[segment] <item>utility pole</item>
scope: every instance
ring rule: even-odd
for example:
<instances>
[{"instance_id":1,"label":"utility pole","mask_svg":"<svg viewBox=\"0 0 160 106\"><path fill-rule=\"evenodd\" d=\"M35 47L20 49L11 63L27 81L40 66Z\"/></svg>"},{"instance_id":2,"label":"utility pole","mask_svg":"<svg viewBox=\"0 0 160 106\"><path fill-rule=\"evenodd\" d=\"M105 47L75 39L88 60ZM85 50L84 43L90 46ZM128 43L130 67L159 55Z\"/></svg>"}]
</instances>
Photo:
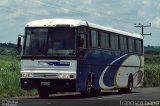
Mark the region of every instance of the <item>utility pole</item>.
<instances>
[{"instance_id":1,"label":"utility pole","mask_svg":"<svg viewBox=\"0 0 160 106\"><path fill-rule=\"evenodd\" d=\"M151 33L149 34L144 34L144 28L147 27L151 27L151 23L148 24L150 25L141 25L139 22L139 25L136 25L135 23L135 27L139 27L142 28L142 33L141 34L142 36L147 35L151 35Z\"/></svg>"}]
</instances>

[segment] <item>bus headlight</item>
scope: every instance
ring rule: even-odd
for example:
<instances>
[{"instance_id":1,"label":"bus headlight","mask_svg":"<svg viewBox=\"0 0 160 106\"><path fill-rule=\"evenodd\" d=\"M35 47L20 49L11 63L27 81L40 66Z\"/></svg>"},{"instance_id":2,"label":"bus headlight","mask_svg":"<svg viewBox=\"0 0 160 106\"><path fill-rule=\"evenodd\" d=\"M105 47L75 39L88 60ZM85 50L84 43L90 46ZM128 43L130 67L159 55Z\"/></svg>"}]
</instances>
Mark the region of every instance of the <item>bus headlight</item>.
<instances>
[{"instance_id":1,"label":"bus headlight","mask_svg":"<svg viewBox=\"0 0 160 106\"><path fill-rule=\"evenodd\" d=\"M58 78L70 78L70 74L64 73L59 73L58 76Z\"/></svg>"},{"instance_id":2,"label":"bus headlight","mask_svg":"<svg viewBox=\"0 0 160 106\"><path fill-rule=\"evenodd\" d=\"M29 73L28 76L29 77L33 77L33 73Z\"/></svg>"},{"instance_id":3,"label":"bus headlight","mask_svg":"<svg viewBox=\"0 0 160 106\"><path fill-rule=\"evenodd\" d=\"M21 73L21 77L24 78L28 77L28 74L26 73Z\"/></svg>"}]
</instances>

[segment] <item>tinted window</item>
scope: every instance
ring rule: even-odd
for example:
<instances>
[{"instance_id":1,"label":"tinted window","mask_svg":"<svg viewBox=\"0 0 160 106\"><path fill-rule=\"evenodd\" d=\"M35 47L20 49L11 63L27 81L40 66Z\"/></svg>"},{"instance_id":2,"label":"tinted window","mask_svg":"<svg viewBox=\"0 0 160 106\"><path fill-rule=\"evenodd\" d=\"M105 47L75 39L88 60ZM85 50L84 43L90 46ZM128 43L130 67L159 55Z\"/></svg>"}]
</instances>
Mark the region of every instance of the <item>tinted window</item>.
<instances>
[{"instance_id":1,"label":"tinted window","mask_svg":"<svg viewBox=\"0 0 160 106\"><path fill-rule=\"evenodd\" d=\"M124 39L124 51L128 51L128 42L126 37L122 38Z\"/></svg>"},{"instance_id":2,"label":"tinted window","mask_svg":"<svg viewBox=\"0 0 160 106\"><path fill-rule=\"evenodd\" d=\"M82 43L83 41L83 47L81 48L86 48L86 35L81 33L80 35L79 33L80 38L78 39L82 40L77 43Z\"/></svg>"},{"instance_id":3,"label":"tinted window","mask_svg":"<svg viewBox=\"0 0 160 106\"><path fill-rule=\"evenodd\" d=\"M105 48L106 42L106 37L105 33L101 32L100 34L100 38L101 40L100 44L102 48Z\"/></svg>"},{"instance_id":4,"label":"tinted window","mask_svg":"<svg viewBox=\"0 0 160 106\"><path fill-rule=\"evenodd\" d=\"M100 42L101 40L100 44L102 48L109 48L110 46L109 47L110 43L110 38L109 33L101 32L100 35Z\"/></svg>"},{"instance_id":5,"label":"tinted window","mask_svg":"<svg viewBox=\"0 0 160 106\"><path fill-rule=\"evenodd\" d=\"M135 52L136 50L136 49L135 46L136 48L135 44L135 40L133 38L129 38L128 43L129 48L129 52Z\"/></svg>"},{"instance_id":6,"label":"tinted window","mask_svg":"<svg viewBox=\"0 0 160 106\"><path fill-rule=\"evenodd\" d=\"M93 47L97 47L98 45L98 32L94 30L91 30L91 46Z\"/></svg>"},{"instance_id":7,"label":"tinted window","mask_svg":"<svg viewBox=\"0 0 160 106\"><path fill-rule=\"evenodd\" d=\"M121 51L128 51L127 46L127 38L123 36L121 36L120 39L120 45Z\"/></svg>"},{"instance_id":8,"label":"tinted window","mask_svg":"<svg viewBox=\"0 0 160 106\"><path fill-rule=\"evenodd\" d=\"M114 51L116 49L115 40L115 35L113 34L111 34L111 47Z\"/></svg>"},{"instance_id":9,"label":"tinted window","mask_svg":"<svg viewBox=\"0 0 160 106\"><path fill-rule=\"evenodd\" d=\"M24 44L24 48L23 55L30 55L38 56L36 55L56 56L68 56L75 55L75 30L73 28L67 27L60 27L58 28L26 28L26 35Z\"/></svg>"},{"instance_id":10,"label":"tinted window","mask_svg":"<svg viewBox=\"0 0 160 106\"><path fill-rule=\"evenodd\" d=\"M110 37L109 33L107 33L105 34L106 38L105 41L106 39L106 48L110 48Z\"/></svg>"},{"instance_id":11,"label":"tinted window","mask_svg":"<svg viewBox=\"0 0 160 106\"><path fill-rule=\"evenodd\" d=\"M132 39L130 37L128 40L128 45L129 49L128 47L130 53L131 51L132 53Z\"/></svg>"},{"instance_id":12,"label":"tinted window","mask_svg":"<svg viewBox=\"0 0 160 106\"><path fill-rule=\"evenodd\" d=\"M117 35L111 34L111 48L114 50L118 50L120 48L119 45L119 36Z\"/></svg>"},{"instance_id":13,"label":"tinted window","mask_svg":"<svg viewBox=\"0 0 160 106\"><path fill-rule=\"evenodd\" d=\"M115 48L117 51L120 47L119 46L119 36L115 35Z\"/></svg>"},{"instance_id":14,"label":"tinted window","mask_svg":"<svg viewBox=\"0 0 160 106\"><path fill-rule=\"evenodd\" d=\"M124 41L124 37L121 36L120 39L120 45L121 51L125 51L125 46Z\"/></svg>"}]
</instances>

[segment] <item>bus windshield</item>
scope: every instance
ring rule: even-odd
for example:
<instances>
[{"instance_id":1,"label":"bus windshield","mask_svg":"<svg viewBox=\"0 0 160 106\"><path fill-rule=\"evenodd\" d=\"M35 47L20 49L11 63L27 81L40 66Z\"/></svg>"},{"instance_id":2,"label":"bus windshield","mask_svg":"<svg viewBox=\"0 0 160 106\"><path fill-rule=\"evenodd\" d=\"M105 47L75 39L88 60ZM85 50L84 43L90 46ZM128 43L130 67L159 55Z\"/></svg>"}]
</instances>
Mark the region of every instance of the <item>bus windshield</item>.
<instances>
[{"instance_id":1,"label":"bus windshield","mask_svg":"<svg viewBox=\"0 0 160 106\"><path fill-rule=\"evenodd\" d=\"M26 28L26 33L24 45L23 55L26 56L74 56L75 54L75 32L74 28L66 27L59 27L57 28Z\"/></svg>"}]
</instances>

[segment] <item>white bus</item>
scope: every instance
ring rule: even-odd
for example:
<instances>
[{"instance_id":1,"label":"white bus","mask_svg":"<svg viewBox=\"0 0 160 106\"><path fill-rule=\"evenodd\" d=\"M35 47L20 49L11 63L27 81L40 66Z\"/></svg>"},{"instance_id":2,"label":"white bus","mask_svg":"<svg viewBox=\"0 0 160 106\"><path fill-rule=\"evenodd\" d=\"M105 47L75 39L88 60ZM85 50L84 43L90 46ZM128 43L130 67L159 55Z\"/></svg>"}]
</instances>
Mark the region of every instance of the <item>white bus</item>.
<instances>
[{"instance_id":1,"label":"white bus","mask_svg":"<svg viewBox=\"0 0 160 106\"><path fill-rule=\"evenodd\" d=\"M143 42L143 36L136 34L118 30L108 27L106 27L84 21L80 20L70 19L45 19L41 20L32 21L26 24L25 29L25 33L24 40L22 48L21 61L21 88L25 90L32 89L37 89L38 93L41 98L47 98L51 93L62 92L79 92L83 95L89 95L98 94L103 89L116 89L120 92L131 92L133 87L139 87L143 85L144 69ZM19 48L21 43L21 39L19 36L18 41L18 46Z\"/></svg>"}]
</instances>

